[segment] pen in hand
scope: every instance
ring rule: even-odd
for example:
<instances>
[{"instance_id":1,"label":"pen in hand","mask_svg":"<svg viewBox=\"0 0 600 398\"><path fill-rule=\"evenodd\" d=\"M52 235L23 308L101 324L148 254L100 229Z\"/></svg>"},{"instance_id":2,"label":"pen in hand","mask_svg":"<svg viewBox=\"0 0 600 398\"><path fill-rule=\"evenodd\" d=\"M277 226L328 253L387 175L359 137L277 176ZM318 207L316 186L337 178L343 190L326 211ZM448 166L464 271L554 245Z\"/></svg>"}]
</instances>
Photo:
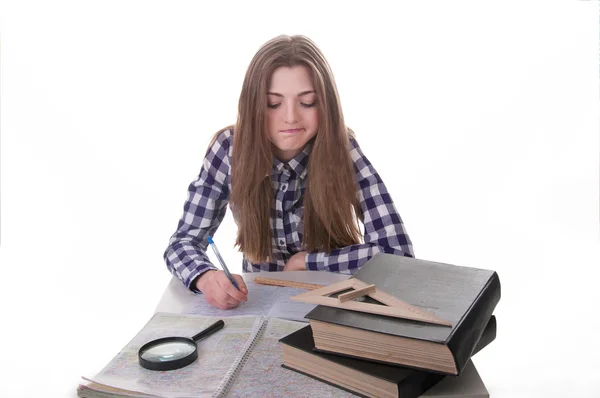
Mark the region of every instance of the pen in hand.
<instances>
[{"instance_id":1,"label":"pen in hand","mask_svg":"<svg viewBox=\"0 0 600 398\"><path fill-rule=\"evenodd\" d=\"M213 240L209 235L208 239L207 239L222 267L226 275L233 285L237 290L240 290L232 275L231 274L228 269Z\"/></svg>"}]
</instances>

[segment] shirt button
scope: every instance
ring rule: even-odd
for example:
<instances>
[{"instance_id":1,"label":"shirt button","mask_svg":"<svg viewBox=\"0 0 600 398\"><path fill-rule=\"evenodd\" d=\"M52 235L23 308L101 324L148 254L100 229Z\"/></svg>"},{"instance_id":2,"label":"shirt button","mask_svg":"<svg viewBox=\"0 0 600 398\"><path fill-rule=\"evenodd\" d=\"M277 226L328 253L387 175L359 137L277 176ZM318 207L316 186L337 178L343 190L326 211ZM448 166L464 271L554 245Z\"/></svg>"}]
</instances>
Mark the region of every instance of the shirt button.
<instances>
[{"instance_id":1,"label":"shirt button","mask_svg":"<svg viewBox=\"0 0 600 398\"><path fill-rule=\"evenodd\" d=\"M281 218L282 216L282 212L281 211L277 211L276 214L278 218Z\"/></svg>"},{"instance_id":2,"label":"shirt button","mask_svg":"<svg viewBox=\"0 0 600 398\"><path fill-rule=\"evenodd\" d=\"M285 241L282 239L280 239L279 242L280 246L281 246L285 245Z\"/></svg>"},{"instance_id":3,"label":"shirt button","mask_svg":"<svg viewBox=\"0 0 600 398\"><path fill-rule=\"evenodd\" d=\"M285 192L287 189L287 184L282 184L281 186L281 190Z\"/></svg>"}]
</instances>

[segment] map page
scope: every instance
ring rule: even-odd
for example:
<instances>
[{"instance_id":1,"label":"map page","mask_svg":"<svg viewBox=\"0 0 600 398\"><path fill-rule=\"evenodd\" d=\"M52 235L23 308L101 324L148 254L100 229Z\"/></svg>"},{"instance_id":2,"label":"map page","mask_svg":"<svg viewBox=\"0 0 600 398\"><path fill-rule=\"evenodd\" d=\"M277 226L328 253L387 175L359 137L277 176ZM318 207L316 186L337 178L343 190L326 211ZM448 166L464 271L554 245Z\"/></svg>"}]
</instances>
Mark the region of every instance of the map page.
<instances>
[{"instance_id":1,"label":"map page","mask_svg":"<svg viewBox=\"0 0 600 398\"><path fill-rule=\"evenodd\" d=\"M227 379L227 375L243 357L254 337L261 329L265 319L259 316L224 317L220 318L205 316L162 313L156 313L132 341L112 359L108 365L92 378L86 380L132 392L151 394L156 396L177 398L186 397L210 397L218 391L222 381ZM169 371L153 371L142 368L138 362L138 350L144 344L152 340L163 337L178 336L189 338L220 319L225 322L224 328L198 342L198 360L183 368Z\"/></svg>"},{"instance_id":2,"label":"map page","mask_svg":"<svg viewBox=\"0 0 600 398\"><path fill-rule=\"evenodd\" d=\"M282 367L283 360L281 343L278 341L283 337L307 325L305 323L295 322L270 317L262 337L250 352L238 373L230 384L226 396L231 397L259 398L268 397L355 397L355 395L304 375Z\"/></svg>"}]
</instances>

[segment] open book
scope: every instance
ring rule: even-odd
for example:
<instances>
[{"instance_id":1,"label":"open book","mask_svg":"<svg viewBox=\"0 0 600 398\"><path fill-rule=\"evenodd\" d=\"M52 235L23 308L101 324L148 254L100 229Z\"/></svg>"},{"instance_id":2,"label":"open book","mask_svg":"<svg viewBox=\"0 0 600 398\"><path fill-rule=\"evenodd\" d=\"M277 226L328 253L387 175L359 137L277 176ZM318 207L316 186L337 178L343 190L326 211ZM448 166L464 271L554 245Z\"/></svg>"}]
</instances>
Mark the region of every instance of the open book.
<instances>
[{"instance_id":1,"label":"open book","mask_svg":"<svg viewBox=\"0 0 600 398\"><path fill-rule=\"evenodd\" d=\"M249 290L248 301L232 310L220 310L207 303L204 295L194 293L182 284L180 280L173 276L158 305L154 312L183 313L225 317L243 315L256 315L308 322L304 316L313 309L315 305L297 302L290 299L290 297L303 293L306 289L299 289L288 287L265 285L253 282L257 277L302 283L327 285L349 279L350 275L346 275L329 272L253 272L241 274Z\"/></svg>"},{"instance_id":2,"label":"open book","mask_svg":"<svg viewBox=\"0 0 600 398\"><path fill-rule=\"evenodd\" d=\"M157 313L131 341L95 376L86 379L77 389L78 396L84 398L131 397L214 397L233 396L256 397L289 395L294 396L316 396L347 397L349 393L298 373L282 368L282 352L279 341L283 337L305 326L303 323L261 316L244 316L222 317L225 323L224 328L198 343L198 359L189 366L176 370L161 372L144 369L138 363L137 353L139 348L148 341L161 337L172 336L190 337L219 319L211 316L188 315L167 313Z\"/></svg>"},{"instance_id":3,"label":"open book","mask_svg":"<svg viewBox=\"0 0 600 398\"><path fill-rule=\"evenodd\" d=\"M249 292L249 301L242 304L235 308L227 310L222 310L215 307L208 302L203 294L194 295L188 298L182 312L188 314L200 314L208 316L220 317L248 315L261 315L270 318L279 318L303 322L309 322L304 316L317 306L315 305L290 300L291 297L307 291L304 289L257 284L252 281L245 281Z\"/></svg>"}]
</instances>

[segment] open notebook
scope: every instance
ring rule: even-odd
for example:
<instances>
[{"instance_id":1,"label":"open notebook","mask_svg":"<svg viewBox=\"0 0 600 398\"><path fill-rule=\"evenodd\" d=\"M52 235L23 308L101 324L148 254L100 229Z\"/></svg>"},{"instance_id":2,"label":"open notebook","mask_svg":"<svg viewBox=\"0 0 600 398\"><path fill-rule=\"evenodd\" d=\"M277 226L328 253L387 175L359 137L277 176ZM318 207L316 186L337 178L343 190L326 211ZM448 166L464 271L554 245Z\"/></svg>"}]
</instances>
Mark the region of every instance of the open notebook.
<instances>
[{"instance_id":1,"label":"open notebook","mask_svg":"<svg viewBox=\"0 0 600 398\"><path fill-rule=\"evenodd\" d=\"M89 378L77 388L78 397L85 398L132 397L205 397L242 396L249 397L280 396L284 391L292 396L317 396L348 397L348 393L298 373L282 368L282 352L279 341L283 337L305 326L304 323L260 316L244 316L222 317L225 323L224 328L198 343L199 356L197 361L185 368L163 372L152 371L142 368L137 361L137 350L145 343L156 338L171 336L181 336L190 337L219 319L209 316L157 313L131 341L95 376Z\"/></svg>"}]
</instances>

